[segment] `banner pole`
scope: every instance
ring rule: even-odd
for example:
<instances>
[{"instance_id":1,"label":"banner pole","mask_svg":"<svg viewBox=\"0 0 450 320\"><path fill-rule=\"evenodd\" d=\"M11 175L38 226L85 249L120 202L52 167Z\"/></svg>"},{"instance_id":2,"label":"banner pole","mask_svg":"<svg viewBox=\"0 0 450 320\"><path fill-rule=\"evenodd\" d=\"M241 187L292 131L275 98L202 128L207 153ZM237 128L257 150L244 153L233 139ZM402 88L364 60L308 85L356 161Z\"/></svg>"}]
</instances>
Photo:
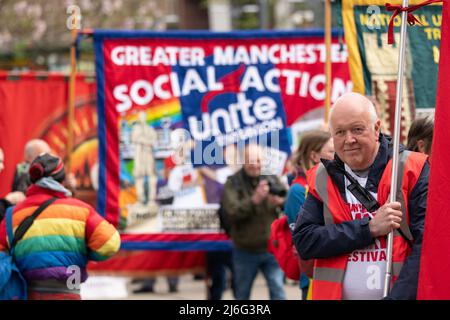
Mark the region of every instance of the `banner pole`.
<instances>
[{"instance_id":1,"label":"banner pole","mask_svg":"<svg viewBox=\"0 0 450 320\"><path fill-rule=\"evenodd\" d=\"M407 12L402 10L402 19L400 35L400 43L398 61L399 61L398 68L396 92L395 121L393 136L393 145L392 168L390 191L390 196L389 200L391 203L396 201L396 195L398 176L398 168L399 148L400 138L401 116L403 89L404 65L405 57L407 18ZM393 251L393 230L388 234L387 243L387 263L385 279L384 292L383 296L386 297L389 293L392 275L393 257L392 255ZM404 0L402 5L404 8L408 7L408 0Z\"/></svg>"},{"instance_id":2,"label":"banner pole","mask_svg":"<svg viewBox=\"0 0 450 320\"><path fill-rule=\"evenodd\" d=\"M326 96L325 94L324 115L324 119L325 125L328 125L329 117L329 113L331 105L331 28L331 0L325 0L325 15L324 19L325 23L325 46L326 50L325 71L325 90Z\"/></svg>"},{"instance_id":3,"label":"banner pole","mask_svg":"<svg viewBox=\"0 0 450 320\"><path fill-rule=\"evenodd\" d=\"M72 157L72 153L74 142L73 132L74 122L75 97L75 93L76 69L76 41L78 33L78 18L77 13L73 13L73 22L71 32L70 64L71 66L70 70L69 83L68 108L68 135L66 156L67 156L66 170L68 173L71 171Z\"/></svg>"}]
</instances>

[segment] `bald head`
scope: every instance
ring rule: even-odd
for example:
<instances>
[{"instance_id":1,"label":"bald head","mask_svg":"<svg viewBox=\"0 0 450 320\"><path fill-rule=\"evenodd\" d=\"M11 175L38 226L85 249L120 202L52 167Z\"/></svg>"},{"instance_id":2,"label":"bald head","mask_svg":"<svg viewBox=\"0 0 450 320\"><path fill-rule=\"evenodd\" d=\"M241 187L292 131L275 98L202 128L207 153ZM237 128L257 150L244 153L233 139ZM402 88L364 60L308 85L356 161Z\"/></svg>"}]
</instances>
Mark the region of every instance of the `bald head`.
<instances>
[{"instance_id":1,"label":"bald head","mask_svg":"<svg viewBox=\"0 0 450 320\"><path fill-rule=\"evenodd\" d=\"M259 145L255 144L249 144L245 146L244 153L244 162L243 167L248 176L252 177L256 177L260 176L261 172L262 149Z\"/></svg>"},{"instance_id":2,"label":"bald head","mask_svg":"<svg viewBox=\"0 0 450 320\"><path fill-rule=\"evenodd\" d=\"M336 155L352 169L358 171L365 170L370 167L374 160L378 151L379 143L380 126L381 122L378 117L373 103L366 97L357 93L347 93L340 97L335 103L330 113L330 128L333 139Z\"/></svg>"},{"instance_id":3,"label":"bald head","mask_svg":"<svg viewBox=\"0 0 450 320\"><path fill-rule=\"evenodd\" d=\"M24 149L24 158L26 162L30 163L41 154L44 153L48 153L52 152L49 146L44 140L38 139L34 139L27 142Z\"/></svg>"},{"instance_id":4,"label":"bald head","mask_svg":"<svg viewBox=\"0 0 450 320\"><path fill-rule=\"evenodd\" d=\"M371 123L375 124L379 118L377 114L376 109L372 101L363 95L355 92L350 92L345 94L338 98L333 106L330 110L330 127L333 128L333 119L347 116L347 115L356 113L359 114L365 114L367 118Z\"/></svg>"}]
</instances>

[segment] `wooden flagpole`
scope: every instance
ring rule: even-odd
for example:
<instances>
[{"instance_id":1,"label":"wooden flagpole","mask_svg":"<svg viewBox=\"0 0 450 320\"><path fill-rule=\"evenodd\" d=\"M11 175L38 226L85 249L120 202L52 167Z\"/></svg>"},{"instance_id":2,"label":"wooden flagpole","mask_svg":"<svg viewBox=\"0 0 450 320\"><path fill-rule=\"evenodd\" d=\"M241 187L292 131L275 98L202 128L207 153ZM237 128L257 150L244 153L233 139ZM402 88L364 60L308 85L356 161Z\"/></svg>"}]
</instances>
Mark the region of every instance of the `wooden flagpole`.
<instances>
[{"instance_id":1,"label":"wooden flagpole","mask_svg":"<svg viewBox=\"0 0 450 320\"><path fill-rule=\"evenodd\" d=\"M78 19L77 12L74 12L72 16L71 35L70 62L71 67L70 71L69 82L68 110L68 135L66 157L67 157L66 170L67 173L71 171L72 159L71 160L74 141L74 136L73 132L74 122L75 99L75 95L76 67L76 41L78 33Z\"/></svg>"}]
</instances>

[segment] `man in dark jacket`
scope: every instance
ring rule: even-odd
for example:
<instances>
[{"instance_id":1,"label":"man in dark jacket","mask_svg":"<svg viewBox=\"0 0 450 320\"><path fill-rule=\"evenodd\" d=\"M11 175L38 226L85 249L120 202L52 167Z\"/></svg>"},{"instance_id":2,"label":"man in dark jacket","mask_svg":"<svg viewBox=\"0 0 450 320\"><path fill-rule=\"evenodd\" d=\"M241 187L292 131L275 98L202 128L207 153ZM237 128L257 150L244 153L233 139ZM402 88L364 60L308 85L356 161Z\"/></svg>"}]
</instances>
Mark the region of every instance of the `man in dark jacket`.
<instances>
[{"instance_id":1,"label":"man in dark jacket","mask_svg":"<svg viewBox=\"0 0 450 320\"><path fill-rule=\"evenodd\" d=\"M28 188L31 184L28 172L29 167L32 161L38 156L43 153L50 153L50 148L48 144L44 140L38 139L32 139L25 144L24 151L24 161L16 165L12 187L12 191L19 191L25 193Z\"/></svg>"},{"instance_id":2,"label":"man in dark jacket","mask_svg":"<svg viewBox=\"0 0 450 320\"><path fill-rule=\"evenodd\" d=\"M234 244L233 259L235 278L235 294L237 300L249 300L252 286L259 269L263 272L268 284L271 299L286 299L283 284L283 274L272 254L268 252L268 242L271 224L278 216L280 208L284 202L284 198L270 193L271 188L284 188L279 180L273 176L261 176L261 149L256 145L248 145L245 150L245 162L242 169L235 174L229 177L225 185L222 200L223 208L230 222L230 236Z\"/></svg>"},{"instance_id":3,"label":"man in dark jacket","mask_svg":"<svg viewBox=\"0 0 450 320\"><path fill-rule=\"evenodd\" d=\"M335 222L336 215L327 223L324 203L317 194L309 193L302 210L299 215L293 235L295 245L302 259L317 259L314 277L322 272L328 270L327 279L317 282L317 287L326 286L332 287L334 282L339 282L338 291L332 299L383 299L384 279L386 268L386 236L389 232L399 229L404 219L409 223L409 229L413 239L411 252L406 256L397 278L387 298L394 299L415 299L416 297L422 239L424 224L428 186L429 166L424 159L415 162L417 180L409 188L406 201L409 217L409 221L404 217L400 202L380 203L381 207L373 212L368 212L347 188L350 182L343 173L344 169L376 198L380 190L379 185L387 165L392 156L391 139L380 133L380 123L372 103L365 97L355 93L350 93L340 97L333 107L330 117L330 129L333 137L336 154L334 161L322 161L328 177L337 188L337 193L348 206L350 219L339 223ZM346 262L344 270L323 267L325 262L343 255ZM329 200L325 202L329 210L340 211L331 207ZM320 165L311 170L319 170ZM324 298L320 293L316 298Z\"/></svg>"},{"instance_id":4,"label":"man in dark jacket","mask_svg":"<svg viewBox=\"0 0 450 320\"><path fill-rule=\"evenodd\" d=\"M24 161L16 165L16 169L14 175L12 187L13 194L23 199L25 198L25 194L27 190L31 185L31 183L28 171L30 165L35 158L44 153L51 153L51 149L49 145L44 140L40 139L33 139L28 141L25 145L24 150ZM64 187L68 188L74 196L76 189L76 180L74 174L70 172L68 172L63 183Z\"/></svg>"},{"instance_id":5,"label":"man in dark jacket","mask_svg":"<svg viewBox=\"0 0 450 320\"><path fill-rule=\"evenodd\" d=\"M19 202L24 200L25 198L24 194L21 192L10 192L10 193L5 196L5 197L0 199L0 223L2 219L3 219L6 212L7 208ZM2 149L0 147L0 174L4 169L4 153Z\"/></svg>"}]
</instances>

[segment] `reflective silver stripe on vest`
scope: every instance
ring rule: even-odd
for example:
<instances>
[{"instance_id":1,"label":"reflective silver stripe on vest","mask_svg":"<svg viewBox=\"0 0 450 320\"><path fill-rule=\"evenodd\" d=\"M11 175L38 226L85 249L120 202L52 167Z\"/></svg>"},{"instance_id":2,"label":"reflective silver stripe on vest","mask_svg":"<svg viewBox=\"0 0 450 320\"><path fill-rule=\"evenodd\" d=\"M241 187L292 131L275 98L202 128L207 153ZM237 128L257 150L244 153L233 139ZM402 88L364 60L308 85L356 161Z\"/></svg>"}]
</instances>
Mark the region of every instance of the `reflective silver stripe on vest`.
<instances>
[{"instance_id":1,"label":"reflective silver stripe on vest","mask_svg":"<svg viewBox=\"0 0 450 320\"><path fill-rule=\"evenodd\" d=\"M398 175L397 185L396 200L401 203L402 212L403 214L401 223L400 228L404 235L411 241L413 241L413 237L407 222L406 215L406 203L402 191L402 186L404 174L406 163L408 158L411 152L406 150L399 154ZM395 230L393 235L401 236L399 232Z\"/></svg>"},{"instance_id":2,"label":"reflective silver stripe on vest","mask_svg":"<svg viewBox=\"0 0 450 320\"><path fill-rule=\"evenodd\" d=\"M403 262L393 262L393 268L392 266L393 275L397 277L398 277L400 273L403 266Z\"/></svg>"},{"instance_id":3,"label":"reflective silver stripe on vest","mask_svg":"<svg viewBox=\"0 0 450 320\"><path fill-rule=\"evenodd\" d=\"M314 268L313 279L317 280L340 283L343 281L345 271L343 270L332 268L320 267L316 267L318 268Z\"/></svg>"},{"instance_id":4,"label":"reflective silver stripe on vest","mask_svg":"<svg viewBox=\"0 0 450 320\"><path fill-rule=\"evenodd\" d=\"M326 170L326 169L322 163L320 163L317 170L316 174L315 185L317 192L321 199L323 203L323 209L324 219L325 225L329 225L334 223L333 220L331 213L328 206L328 192L327 188L328 180L328 174Z\"/></svg>"}]
</instances>

